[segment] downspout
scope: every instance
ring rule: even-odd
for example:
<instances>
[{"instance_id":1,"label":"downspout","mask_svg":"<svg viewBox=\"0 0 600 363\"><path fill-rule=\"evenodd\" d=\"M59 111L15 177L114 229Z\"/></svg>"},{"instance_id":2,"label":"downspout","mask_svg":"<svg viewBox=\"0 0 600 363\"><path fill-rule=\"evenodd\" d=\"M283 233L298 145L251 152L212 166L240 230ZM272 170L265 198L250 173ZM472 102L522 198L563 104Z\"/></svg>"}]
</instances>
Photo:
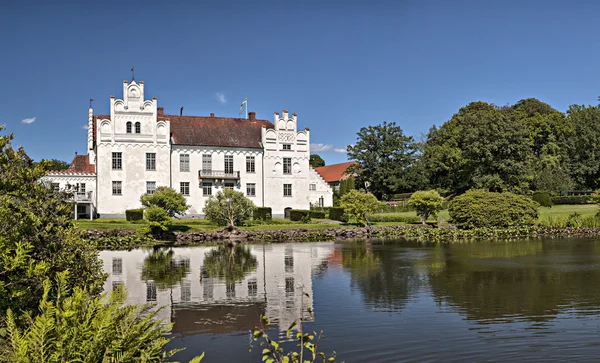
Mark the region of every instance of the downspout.
<instances>
[{"instance_id":1,"label":"downspout","mask_svg":"<svg viewBox=\"0 0 600 363\"><path fill-rule=\"evenodd\" d=\"M170 153L169 158L169 183L170 181L169 187L172 188L172 157L173 153L172 144L172 135L169 136L171 136L169 139L169 149Z\"/></svg>"},{"instance_id":2,"label":"downspout","mask_svg":"<svg viewBox=\"0 0 600 363\"><path fill-rule=\"evenodd\" d=\"M263 150L263 151L261 159L261 172L262 176L261 180L262 190L262 207L265 207L265 190L264 163L264 155L265 157L264 147L261 141L260 145Z\"/></svg>"}]
</instances>

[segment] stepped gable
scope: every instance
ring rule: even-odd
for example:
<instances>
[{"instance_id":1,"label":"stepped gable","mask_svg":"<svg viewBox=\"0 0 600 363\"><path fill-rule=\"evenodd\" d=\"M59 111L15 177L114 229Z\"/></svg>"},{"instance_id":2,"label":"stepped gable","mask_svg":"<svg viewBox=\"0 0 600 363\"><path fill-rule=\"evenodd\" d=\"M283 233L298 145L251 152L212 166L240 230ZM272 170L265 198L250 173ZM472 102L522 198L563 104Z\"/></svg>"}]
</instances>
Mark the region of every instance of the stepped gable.
<instances>
[{"instance_id":1,"label":"stepped gable","mask_svg":"<svg viewBox=\"0 0 600 363\"><path fill-rule=\"evenodd\" d=\"M95 165L89 163L89 155L76 155L67 170L53 170L47 171L47 174L56 175L86 175L95 174Z\"/></svg>"},{"instance_id":2,"label":"stepped gable","mask_svg":"<svg viewBox=\"0 0 600 363\"><path fill-rule=\"evenodd\" d=\"M169 120L171 132L174 144L183 145L216 146L227 147L261 148L262 137L261 132L261 127L274 128L273 124L266 120L258 120L254 118L254 113L250 113L249 119L241 118L231 118L208 116L181 116L171 115L159 116L158 120Z\"/></svg>"},{"instance_id":3,"label":"stepped gable","mask_svg":"<svg viewBox=\"0 0 600 363\"><path fill-rule=\"evenodd\" d=\"M315 168L315 169L327 183L337 182L338 181L343 180L349 177L349 175L345 174L347 169L352 165L357 164L357 161L352 161L320 167Z\"/></svg>"}]
</instances>

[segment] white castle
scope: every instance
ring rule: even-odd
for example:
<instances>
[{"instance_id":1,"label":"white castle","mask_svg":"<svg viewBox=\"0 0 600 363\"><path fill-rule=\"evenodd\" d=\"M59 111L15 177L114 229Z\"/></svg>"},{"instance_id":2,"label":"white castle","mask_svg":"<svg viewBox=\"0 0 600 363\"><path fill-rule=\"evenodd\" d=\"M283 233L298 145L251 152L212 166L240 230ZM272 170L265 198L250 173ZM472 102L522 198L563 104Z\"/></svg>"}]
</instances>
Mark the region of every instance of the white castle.
<instances>
[{"instance_id":1,"label":"white castle","mask_svg":"<svg viewBox=\"0 0 600 363\"><path fill-rule=\"evenodd\" d=\"M225 187L243 192L257 206L272 207L273 217L283 217L292 209L308 209L311 205L332 206L333 190L309 164L310 150L310 132L308 128L299 130L296 114L289 115L285 109L281 115L275 111L273 122L256 119L255 112L248 112L248 118L232 118L202 116L167 115L154 97L148 100L144 99L144 81L137 82L123 81L123 100L110 96L110 115L95 115L90 104L88 116L87 155L76 155L68 170L50 171L43 179L57 189L70 189L75 191L76 210L75 217L123 217L126 209L140 208L140 196L144 193L153 193L157 186L169 186L182 193L191 207L187 212L190 216L201 215L206 199Z\"/></svg>"}]
</instances>

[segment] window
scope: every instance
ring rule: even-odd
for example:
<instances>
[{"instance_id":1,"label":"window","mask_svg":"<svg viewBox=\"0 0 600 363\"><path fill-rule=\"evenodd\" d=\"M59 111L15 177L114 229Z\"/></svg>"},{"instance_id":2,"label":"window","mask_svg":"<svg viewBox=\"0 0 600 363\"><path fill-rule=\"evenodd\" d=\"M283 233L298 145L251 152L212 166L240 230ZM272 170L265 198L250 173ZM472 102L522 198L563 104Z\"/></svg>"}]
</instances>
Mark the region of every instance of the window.
<instances>
[{"instance_id":1,"label":"window","mask_svg":"<svg viewBox=\"0 0 600 363\"><path fill-rule=\"evenodd\" d=\"M122 153L120 152L113 152L112 155L112 169L115 170L122 170Z\"/></svg>"},{"instance_id":2,"label":"window","mask_svg":"<svg viewBox=\"0 0 600 363\"><path fill-rule=\"evenodd\" d=\"M203 154L202 157L202 171L205 172L210 172L212 169L212 155L210 154Z\"/></svg>"},{"instance_id":3,"label":"window","mask_svg":"<svg viewBox=\"0 0 600 363\"><path fill-rule=\"evenodd\" d=\"M291 158L283 158L283 174L291 174L292 172L291 162Z\"/></svg>"},{"instance_id":4,"label":"window","mask_svg":"<svg viewBox=\"0 0 600 363\"><path fill-rule=\"evenodd\" d=\"M149 194L154 194L154 192L156 188L156 182L154 181L147 181L146 183L147 189L146 193Z\"/></svg>"},{"instance_id":5,"label":"window","mask_svg":"<svg viewBox=\"0 0 600 363\"><path fill-rule=\"evenodd\" d=\"M132 133L132 122L127 122L126 125L126 133Z\"/></svg>"},{"instance_id":6,"label":"window","mask_svg":"<svg viewBox=\"0 0 600 363\"><path fill-rule=\"evenodd\" d=\"M147 292L146 302L156 302L157 298L157 290L154 281L150 281L146 282Z\"/></svg>"},{"instance_id":7,"label":"window","mask_svg":"<svg viewBox=\"0 0 600 363\"><path fill-rule=\"evenodd\" d=\"M86 190L86 186L85 183L77 183L76 188L77 194L80 195L85 195Z\"/></svg>"},{"instance_id":8,"label":"window","mask_svg":"<svg viewBox=\"0 0 600 363\"><path fill-rule=\"evenodd\" d=\"M190 170L190 155L188 154L181 154L180 157L180 171L183 172L189 172Z\"/></svg>"},{"instance_id":9,"label":"window","mask_svg":"<svg viewBox=\"0 0 600 363\"><path fill-rule=\"evenodd\" d=\"M120 181L113 181L112 184L112 194L115 195L122 195L122 182Z\"/></svg>"},{"instance_id":10,"label":"window","mask_svg":"<svg viewBox=\"0 0 600 363\"><path fill-rule=\"evenodd\" d=\"M181 285L181 301L183 302L187 302L191 301L191 282L189 281L183 281Z\"/></svg>"},{"instance_id":11,"label":"window","mask_svg":"<svg viewBox=\"0 0 600 363\"><path fill-rule=\"evenodd\" d=\"M59 192L60 188L60 184L58 183L51 183L50 185L50 189L55 192Z\"/></svg>"},{"instance_id":12,"label":"window","mask_svg":"<svg viewBox=\"0 0 600 363\"><path fill-rule=\"evenodd\" d=\"M316 184L309 184L309 190L312 191L316 191Z\"/></svg>"},{"instance_id":13,"label":"window","mask_svg":"<svg viewBox=\"0 0 600 363\"><path fill-rule=\"evenodd\" d=\"M212 195L212 183L210 182L203 182L202 184L203 196L208 196Z\"/></svg>"},{"instance_id":14,"label":"window","mask_svg":"<svg viewBox=\"0 0 600 363\"><path fill-rule=\"evenodd\" d=\"M286 277L285 280L285 289L286 297L292 297L294 294L295 288L294 284L295 284L294 278L292 277Z\"/></svg>"},{"instance_id":15,"label":"window","mask_svg":"<svg viewBox=\"0 0 600 363\"><path fill-rule=\"evenodd\" d=\"M248 296L251 297L256 297L258 288L257 287L257 283L256 279L252 279L248 281Z\"/></svg>"},{"instance_id":16,"label":"window","mask_svg":"<svg viewBox=\"0 0 600 363\"><path fill-rule=\"evenodd\" d=\"M288 273L293 273L294 267L294 260L293 255L288 255L288 253L286 250L286 256L285 254L284 260L285 272Z\"/></svg>"},{"instance_id":17,"label":"window","mask_svg":"<svg viewBox=\"0 0 600 363\"><path fill-rule=\"evenodd\" d=\"M146 170L156 170L156 153L146 153Z\"/></svg>"},{"instance_id":18,"label":"window","mask_svg":"<svg viewBox=\"0 0 600 363\"><path fill-rule=\"evenodd\" d=\"M180 190L181 194L185 196L189 196L190 190L190 183L188 182L180 182Z\"/></svg>"},{"instance_id":19,"label":"window","mask_svg":"<svg viewBox=\"0 0 600 363\"><path fill-rule=\"evenodd\" d=\"M247 182L246 187L247 196L256 196L256 184L254 183L248 183Z\"/></svg>"},{"instance_id":20,"label":"window","mask_svg":"<svg viewBox=\"0 0 600 363\"><path fill-rule=\"evenodd\" d=\"M227 189L231 189L233 190L235 186L235 183L229 182L225 182L224 184L224 188Z\"/></svg>"},{"instance_id":21,"label":"window","mask_svg":"<svg viewBox=\"0 0 600 363\"><path fill-rule=\"evenodd\" d=\"M112 274L115 275L121 275L122 273L122 258L112 258Z\"/></svg>"},{"instance_id":22,"label":"window","mask_svg":"<svg viewBox=\"0 0 600 363\"><path fill-rule=\"evenodd\" d=\"M253 156L247 156L246 159L246 172L249 173L255 173L255 157Z\"/></svg>"},{"instance_id":23,"label":"window","mask_svg":"<svg viewBox=\"0 0 600 363\"><path fill-rule=\"evenodd\" d=\"M226 155L225 154L224 159L225 171L224 169L225 174L233 174L233 155Z\"/></svg>"},{"instance_id":24,"label":"window","mask_svg":"<svg viewBox=\"0 0 600 363\"><path fill-rule=\"evenodd\" d=\"M141 124L140 122L136 122L135 125L135 132L136 134L140 134L141 132Z\"/></svg>"},{"instance_id":25,"label":"window","mask_svg":"<svg viewBox=\"0 0 600 363\"><path fill-rule=\"evenodd\" d=\"M291 197L292 195L292 184L283 184L283 196L286 197Z\"/></svg>"},{"instance_id":26,"label":"window","mask_svg":"<svg viewBox=\"0 0 600 363\"><path fill-rule=\"evenodd\" d=\"M227 283L226 286L226 298L228 299L232 299L236 297L235 284L236 283Z\"/></svg>"},{"instance_id":27,"label":"window","mask_svg":"<svg viewBox=\"0 0 600 363\"><path fill-rule=\"evenodd\" d=\"M282 144L282 150L291 150L291 144Z\"/></svg>"},{"instance_id":28,"label":"window","mask_svg":"<svg viewBox=\"0 0 600 363\"><path fill-rule=\"evenodd\" d=\"M120 285L124 285L123 281L112 281L112 290L113 290L117 289Z\"/></svg>"}]
</instances>

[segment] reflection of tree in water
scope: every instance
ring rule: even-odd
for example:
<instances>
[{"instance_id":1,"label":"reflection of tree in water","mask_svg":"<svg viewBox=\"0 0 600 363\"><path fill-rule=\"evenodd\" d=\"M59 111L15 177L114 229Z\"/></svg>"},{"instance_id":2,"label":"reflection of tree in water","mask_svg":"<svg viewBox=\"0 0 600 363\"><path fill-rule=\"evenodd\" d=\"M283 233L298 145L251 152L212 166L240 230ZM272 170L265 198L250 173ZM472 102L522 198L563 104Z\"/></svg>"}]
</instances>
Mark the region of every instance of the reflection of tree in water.
<instances>
[{"instance_id":1,"label":"reflection of tree in water","mask_svg":"<svg viewBox=\"0 0 600 363\"><path fill-rule=\"evenodd\" d=\"M228 246L222 245L207 253L204 259L204 267L208 277L213 277L218 278L230 284L243 280L246 274L247 274L257 269L257 259L250 251L248 247L244 246Z\"/></svg>"},{"instance_id":2,"label":"reflection of tree in water","mask_svg":"<svg viewBox=\"0 0 600 363\"><path fill-rule=\"evenodd\" d=\"M533 321L542 321L554 318L561 308L572 307L583 310L597 307L600 303L600 291L595 288L600 282L600 272L596 266L598 254L593 251L594 242L588 241L579 244L572 240L567 244L545 244L540 241L522 241L510 243L487 243L463 245L451 245L447 247L445 267L443 272L429 275L429 281L434 295L438 299L459 307L466 314L468 319L495 319L514 316Z\"/></svg>"},{"instance_id":3,"label":"reflection of tree in water","mask_svg":"<svg viewBox=\"0 0 600 363\"><path fill-rule=\"evenodd\" d=\"M393 253L394 249L368 244L355 244L342 247L342 265L350 274L352 286L359 288L366 303L371 304L378 309L384 309L399 310L403 308L409 296L417 290L420 283L418 275L411 265L410 261L400 258Z\"/></svg>"},{"instance_id":4,"label":"reflection of tree in water","mask_svg":"<svg viewBox=\"0 0 600 363\"><path fill-rule=\"evenodd\" d=\"M170 249L160 248L155 250L145 258L142 270L142 280L146 281L153 280L158 289L168 289L173 287L181 282L189 272L189 261L176 260L174 257L174 252Z\"/></svg>"}]
</instances>

